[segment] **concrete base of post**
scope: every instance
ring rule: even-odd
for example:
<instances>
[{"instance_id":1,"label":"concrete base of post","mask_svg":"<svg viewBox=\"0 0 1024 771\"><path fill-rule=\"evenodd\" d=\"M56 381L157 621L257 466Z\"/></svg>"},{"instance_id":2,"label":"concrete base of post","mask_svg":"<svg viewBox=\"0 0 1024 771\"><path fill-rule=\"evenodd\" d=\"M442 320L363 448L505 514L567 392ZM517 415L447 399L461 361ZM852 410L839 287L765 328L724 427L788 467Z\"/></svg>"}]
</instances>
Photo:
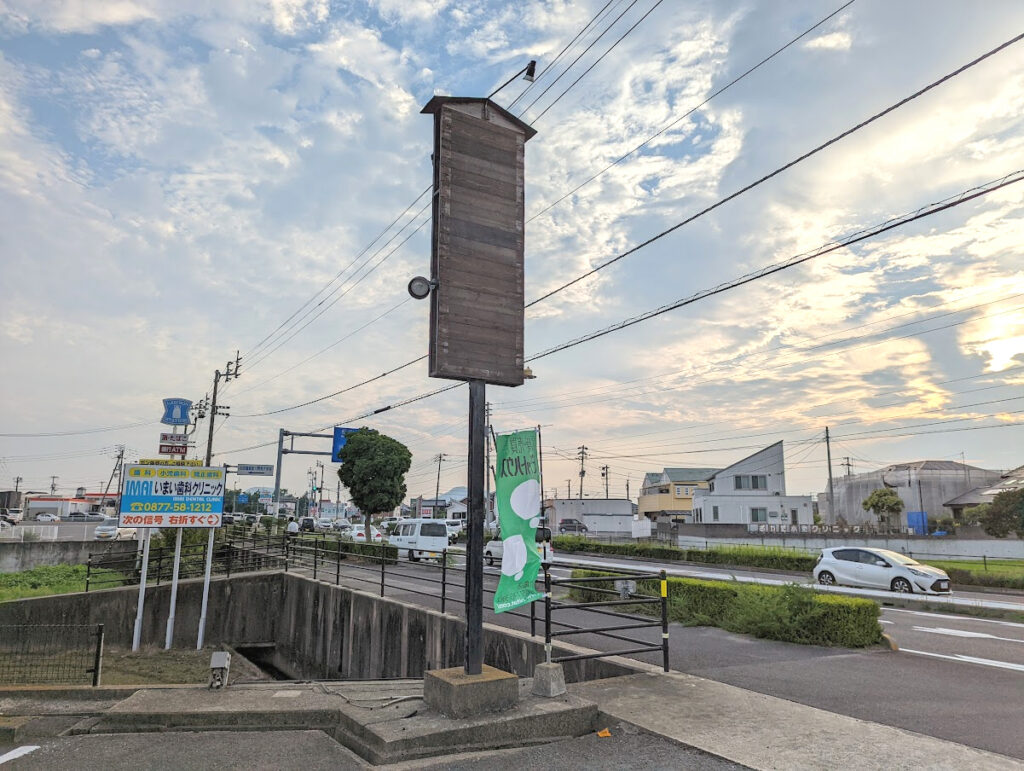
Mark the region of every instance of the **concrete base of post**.
<instances>
[{"instance_id":1,"label":"concrete base of post","mask_svg":"<svg viewBox=\"0 0 1024 771\"><path fill-rule=\"evenodd\" d=\"M537 696L550 697L562 696L567 692L562 664L557 663L541 663L535 666L532 693Z\"/></svg>"},{"instance_id":2,"label":"concrete base of post","mask_svg":"<svg viewBox=\"0 0 1024 771\"><path fill-rule=\"evenodd\" d=\"M518 676L484 664L480 675L467 675L462 667L428 671L424 675L424 699L427 705L447 717L458 718L474 716L490 712L499 712L515 707L519 698Z\"/></svg>"}]
</instances>

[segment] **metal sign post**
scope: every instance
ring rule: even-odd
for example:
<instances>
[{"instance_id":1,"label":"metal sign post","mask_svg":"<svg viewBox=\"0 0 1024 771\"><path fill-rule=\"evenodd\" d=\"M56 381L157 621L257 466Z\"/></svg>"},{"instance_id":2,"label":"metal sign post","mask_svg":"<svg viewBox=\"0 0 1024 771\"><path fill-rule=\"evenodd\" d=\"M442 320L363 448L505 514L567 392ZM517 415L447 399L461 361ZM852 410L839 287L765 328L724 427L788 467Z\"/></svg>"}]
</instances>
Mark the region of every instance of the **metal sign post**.
<instances>
[{"instance_id":1,"label":"metal sign post","mask_svg":"<svg viewBox=\"0 0 1024 771\"><path fill-rule=\"evenodd\" d=\"M204 644L205 628L207 613L209 591L214 543L215 530L210 527L208 537L201 608L197 640L197 650L201 650Z\"/></svg>"},{"instance_id":2,"label":"metal sign post","mask_svg":"<svg viewBox=\"0 0 1024 771\"><path fill-rule=\"evenodd\" d=\"M169 615L166 629L165 644L165 649L171 649L175 617L178 583L183 529L179 527L176 532L176 537L173 567Z\"/></svg>"},{"instance_id":3,"label":"metal sign post","mask_svg":"<svg viewBox=\"0 0 1024 771\"><path fill-rule=\"evenodd\" d=\"M132 652L139 651L141 640L142 621L143 617L145 594L147 579L151 532L151 528L144 528L142 559L136 617L134 627L133 635Z\"/></svg>"}]
</instances>

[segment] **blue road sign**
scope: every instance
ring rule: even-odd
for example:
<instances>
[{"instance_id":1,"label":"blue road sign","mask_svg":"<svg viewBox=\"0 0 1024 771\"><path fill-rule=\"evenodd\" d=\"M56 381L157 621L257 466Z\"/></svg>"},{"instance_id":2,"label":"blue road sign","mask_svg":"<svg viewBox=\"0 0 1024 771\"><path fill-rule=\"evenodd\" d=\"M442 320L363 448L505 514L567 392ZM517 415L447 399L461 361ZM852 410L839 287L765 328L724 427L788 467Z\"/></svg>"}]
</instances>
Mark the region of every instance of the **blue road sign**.
<instances>
[{"instance_id":1,"label":"blue road sign","mask_svg":"<svg viewBox=\"0 0 1024 771\"><path fill-rule=\"evenodd\" d=\"M242 504L247 504L249 500L248 494L241 494L237 496L237 503Z\"/></svg>"},{"instance_id":2,"label":"blue road sign","mask_svg":"<svg viewBox=\"0 0 1024 771\"><path fill-rule=\"evenodd\" d=\"M350 428L335 427L334 432L332 454L332 462L337 463L341 463L340 452L347 442L347 435L358 431L358 429Z\"/></svg>"},{"instance_id":3,"label":"blue road sign","mask_svg":"<svg viewBox=\"0 0 1024 771\"><path fill-rule=\"evenodd\" d=\"M189 412L192 405L192 401L181 398L163 398L164 414L160 422L167 425L179 425L186 426L190 424Z\"/></svg>"}]
</instances>

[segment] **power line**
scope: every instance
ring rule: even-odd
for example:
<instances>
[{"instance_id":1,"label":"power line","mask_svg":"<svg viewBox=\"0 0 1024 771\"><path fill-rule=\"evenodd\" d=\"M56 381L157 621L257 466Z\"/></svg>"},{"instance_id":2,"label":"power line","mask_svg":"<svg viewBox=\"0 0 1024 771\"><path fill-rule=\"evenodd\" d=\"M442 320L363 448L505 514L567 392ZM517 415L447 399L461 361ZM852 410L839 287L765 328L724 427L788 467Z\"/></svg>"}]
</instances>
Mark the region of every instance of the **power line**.
<instances>
[{"instance_id":1,"label":"power line","mask_svg":"<svg viewBox=\"0 0 1024 771\"><path fill-rule=\"evenodd\" d=\"M769 180L894 111L1012 45L1024 38L1022 33L884 109L867 119L846 130L766 175L679 222L665 230L593 268L568 282L530 302L524 307L529 308L633 254L721 206Z\"/></svg>"},{"instance_id":2,"label":"power line","mask_svg":"<svg viewBox=\"0 0 1024 771\"><path fill-rule=\"evenodd\" d=\"M82 435L114 431L123 430L158 424L160 421L150 420L126 424L70 431L40 432L8 432L0 433L0 437L9 438L31 438L60 437Z\"/></svg>"},{"instance_id":3,"label":"power line","mask_svg":"<svg viewBox=\"0 0 1024 771\"><path fill-rule=\"evenodd\" d=\"M533 361L632 326L693 303L755 281L882 234L896 228L955 207L999 189L1024 180L1024 170L1019 170L992 182L971 189L944 201L923 207L915 212L895 218L814 250L765 267L734 280L710 289L702 290L687 297L545 350L526 359L527 363Z\"/></svg>"}]
</instances>

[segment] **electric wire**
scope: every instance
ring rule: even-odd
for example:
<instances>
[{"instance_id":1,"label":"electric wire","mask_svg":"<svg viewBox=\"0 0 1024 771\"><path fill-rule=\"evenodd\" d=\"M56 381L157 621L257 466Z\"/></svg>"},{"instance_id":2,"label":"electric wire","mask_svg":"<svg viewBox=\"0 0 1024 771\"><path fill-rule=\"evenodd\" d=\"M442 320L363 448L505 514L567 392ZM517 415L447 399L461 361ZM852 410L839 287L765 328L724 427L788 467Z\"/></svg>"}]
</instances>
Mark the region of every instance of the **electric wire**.
<instances>
[{"instance_id":1,"label":"electric wire","mask_svg":"<svg viewBox=\"0 0 1024 771\"><path fill-rule=\"evenodd\" d=\"M611 258L530 302L524 307L529 308L572 286L652 244L686 225L707 214L773 178L925 94L1009 47L1024 39L1024 32L996 47L889 106L865 120L846 130L762 177L684 219L643 242Z\"/></svg>"}]
</instances>

